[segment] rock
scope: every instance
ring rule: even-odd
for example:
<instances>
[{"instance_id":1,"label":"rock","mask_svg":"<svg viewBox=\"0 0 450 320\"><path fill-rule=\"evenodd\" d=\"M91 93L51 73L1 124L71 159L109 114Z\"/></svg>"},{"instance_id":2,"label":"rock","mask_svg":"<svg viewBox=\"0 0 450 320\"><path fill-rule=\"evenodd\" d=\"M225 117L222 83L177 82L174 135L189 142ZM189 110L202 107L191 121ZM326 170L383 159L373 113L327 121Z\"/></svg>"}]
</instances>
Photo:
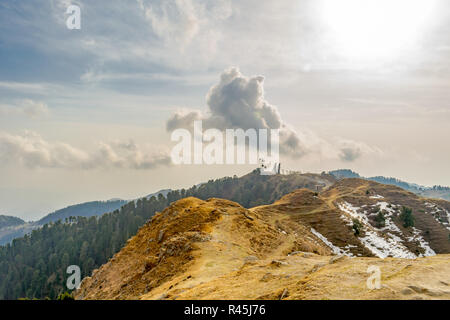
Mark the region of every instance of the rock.
<instances>
[{"instance_id":1,"label":"rock","mask_svg":"<svg viewBox=\"0 0 450 320\"><path fill-rule=\"evenodd\" d=\"M191 245L187 239L187 238L182 235L178 236L176 236L171 238L167 240L161 245L159 253L160 258L167 256L178 256L183 253L189 252L192 248Z\"/></svg>"},{"instance_id":2,"label":"rock","mask_svg":"<svg viewBox=\"0 0 450 320\"><path fill-rule=\"evenodd\" d=\"M305 258L308 258L316 256L315 255L315 254L308 252L304 252L302 256Z\"/></svg>"},{"instance_id":3,"label":"rock","mask_svg":"<svg viewBox=\"0 0 450 320\"><path fill-rule=\"evenodd\" d=\"M289 294L288 290L289 289L285 288L282 293L279 300L282 300L283 298L288 296Z\"/></svg>"},{"instance_id":4,"label":"rock","mask_svg":"<svg viewBox=\"0 0 450 320\"><path fill-rule=\"evenodd\" d=\"M162 240L164 236L165 231L164 230L160 230L159 233L158 238L158 242L159 244Z\"/></svg>"},{"instance_id":5,"label":"rock","mask_svg":"<svg viewBox=\"0 0 450 320\"><path fill-rule=\"evenodd\" d=\"M309 252L299 251L294 251L290 253L289 252L288 256L299 255L300 255L301 253L302 257L307 258L313 257L315 254Z\"/></svg>"},{"instance_id":6,"label":"rock","mask_svg":"<svg viewBox=\"0 0 450 320\"><path fill-rule=\"evenodd\" d=\"M414 291L412 289L408 288L405 288L400 292L404 295L409 295L414 294Z\"/></svg>"},{"instance_id":7,"label":"rock","mask_svg":"<svg viewBox=\"0 0 450 320\"><path fill-rule=\"evenodd\" d=\"M244 260L245 263L255 261L256 261L259 259L255 256L252 255L245 257Z\"/></svg>"},{"instance_id":8,"label":"rock","mask_svg":"<svg viewBox=\"0 0 450 320\"><path fill-rule=\"evenodd\" d=\"M266 273L260 280L261 282L265 282L269 281L274 278L276 277L270 273Z\"/></svg>"},{"instance_id":9,"label":"rock","mask_svg":"<svg viewBox=\"0 0 450 320\"><path fill-rule=\"evenodd\" d=\"M248 219L252 221L255 220L253 218L249 216L245 211L243 214L247 219Z\"/></svg>"},{"instance_id":10,"label":"rock","mask_svg":"<svg viewBox=\"0 0 450 320\"><path fill-rule=\"evenodd\" d=\"M213 238L212 237L210 234L202 232L186 232L185 234L191 241L196 242L204 242L209 241Z\"/></svg>"},{"instance_id":11,"label":"rock","mask_svg":"<svg viewBox=\"0 0 450 320\"><path fill-rule=\"evenodd\" d=\"M151 256L146 259L144 267L145 272L147 272L154 268L158 263L158 259L157 257Z\"/></svg>"},{"instance_id":12,"label":"rock","mask_svg":"<svg viewBox=\"0 0 450 320\"><path fill-rule=\"evenodd\" d=\"M409 286L407 287L417 293L423 293L427 290L425 289L420 287L414 286Z\"/></svg>"},{"instance_id":13,"label":"rock","mask_svg":"<svg viewBox=\"0 0 450 320\"><path fill-rule=\"evenodd\" d=\"M164 293L160 295L156 300L165 300L168 296L168 294L166 293Z\"/></svg>"},{"instance_id":14,"label":"rock","mask_svg":"<svg viewBox=\"0 0 450 320\"><path fill-rule=\"evenodd\" d=\"M345 256L341 255L337 256L333 256L331 259L330 257L329 264L332 264L342 260L345 259Z\"/></svg>"},{"instance_id":15,"label":"rock","mask_svg":"<svg viewBox=\"0 0 450 320\"><path fill-rule=\"evenodd\" d=\"M425 295L436 297L441 296L444 294L441 292L429 290L430 289L426 288L415 286L408 286L408 288L409 288L415 292L421 294L427 294Z\"/></svg>"},{"instance_id":16,"label":"rock","mask_svg":"<svg viewBox=\"0 0 450 320\"><path fill-rule=\"evenodd\" d=\"M314 265L314 266L310 272L310 273L314 273L315 272L324 266L326 265L322 263L318 264Z\"/></svg>"},{"instance_id":17,"label":"rock","mask_svg":"<svg viewBox=\"0 0 450 320\"><path fill-rule=\"evenodd\" d=\"M288 263L284 261L277 260L273 260L271 263L271 265L276 267L280 267L284 265L288 265Z\"/></svg>"}]
</instances>

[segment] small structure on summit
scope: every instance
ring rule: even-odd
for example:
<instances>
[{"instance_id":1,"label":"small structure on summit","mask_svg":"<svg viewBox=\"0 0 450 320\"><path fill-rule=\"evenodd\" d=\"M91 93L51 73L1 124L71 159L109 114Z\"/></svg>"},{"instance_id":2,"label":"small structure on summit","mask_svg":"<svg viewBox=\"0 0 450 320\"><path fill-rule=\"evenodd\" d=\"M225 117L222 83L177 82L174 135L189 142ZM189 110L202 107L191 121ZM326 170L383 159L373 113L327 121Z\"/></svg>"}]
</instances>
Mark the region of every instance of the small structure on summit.
<instances>
[{"instance_id":1,"label":"small structure on summit","mask_svg":"<svg viewBox=\"0 0 450 320\"><path fill-rule=\"evenodd\" d=\"M284 169L281 168L281 163L277 162L274 163L268 162L263 159L259 159L259 170L261 175L287 175L296 173L300 173L300 171L296 171Z\"/></svg>"}]
</instances>

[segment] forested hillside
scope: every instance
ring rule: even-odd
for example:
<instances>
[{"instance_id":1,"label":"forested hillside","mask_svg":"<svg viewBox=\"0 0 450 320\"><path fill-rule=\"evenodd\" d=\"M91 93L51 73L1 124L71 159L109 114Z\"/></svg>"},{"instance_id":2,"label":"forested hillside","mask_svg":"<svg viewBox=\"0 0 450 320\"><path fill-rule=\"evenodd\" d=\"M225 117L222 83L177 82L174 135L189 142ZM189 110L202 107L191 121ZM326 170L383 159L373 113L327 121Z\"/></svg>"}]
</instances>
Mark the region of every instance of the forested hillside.
<instances>
[{"instance_id":1,"label":"forested hillside","mask_svg":"<svg viewBox=\"0 0 450 320\"><path fill-rule=\"evenodd\" d=\"M0 299L35 298L56 298L58 294L64 291L67 276L66 271L67 265L79 265L83 276L90 275L93 270L108 261L144 223L158 211L162 210L172 202L188 196L194 196L201 199L216 197L235 201L246 207L268 204L293 190L304 187L314 190L319 186L331 185L336 179L329 175L300 174L268 176L262 176L257 170L240 178L235 176L210 181L197 187L168 192L167 198L161 195L130 202L113 212L101 216L69 218L65 221L52 222L22 238L16 239L10 244L0 248Z\"/></svg>"},{"instance_id":2,"label":"forested hillside","mask_svg":"<svg viewBox=\"0 0 450 320\"><path fill-rule=\"evenodd\" d=\"M4 245L11 242L14 239L22 237L27 234L29 234L32 230L37 229L48 223L60 220L64 220L69 217L81 216L85 217L98 216L108 212L112 212L127 203L127 201L118 199L120 200L98 201L94 201L73 205L53 212L45 216L41 219L35 222L26 222L18 218L5 216L0 216L0 245ZM3 228L2 226L2 221L5 221ZM6 218L2 220L2 217Z\"/></svg>"}]
</instances>

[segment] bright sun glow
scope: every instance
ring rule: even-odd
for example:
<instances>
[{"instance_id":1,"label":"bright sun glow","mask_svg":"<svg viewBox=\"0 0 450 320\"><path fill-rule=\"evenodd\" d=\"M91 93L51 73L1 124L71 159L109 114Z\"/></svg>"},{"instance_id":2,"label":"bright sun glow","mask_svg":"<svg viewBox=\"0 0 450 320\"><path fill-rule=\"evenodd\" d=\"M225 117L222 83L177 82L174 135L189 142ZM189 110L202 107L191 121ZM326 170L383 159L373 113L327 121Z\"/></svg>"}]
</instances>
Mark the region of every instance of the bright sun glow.
<instances>
[{"instance_id":1,"label":"bright sun glow","mask_svg":"<svg viewBox=\"0 0 450 320\"><path fill-rule=\"evenodd\" d=\"M427 26L436 10L437 0L323 0L321 6L320 11L324 20L330 43L334 46L336 53L350 59L363 60L376 60L386 58L392 58L415 45Z\"/></svg>"}]
</instances>

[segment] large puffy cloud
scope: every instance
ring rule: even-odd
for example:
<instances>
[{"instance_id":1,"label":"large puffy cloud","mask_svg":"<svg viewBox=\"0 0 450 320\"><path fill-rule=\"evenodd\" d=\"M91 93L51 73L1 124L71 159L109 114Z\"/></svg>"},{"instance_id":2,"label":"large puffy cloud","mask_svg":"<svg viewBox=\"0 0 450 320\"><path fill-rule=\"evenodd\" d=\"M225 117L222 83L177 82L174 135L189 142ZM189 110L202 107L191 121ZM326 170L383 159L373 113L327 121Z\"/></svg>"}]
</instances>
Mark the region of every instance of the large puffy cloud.
<instances>
[{"instance_id":1,"label":"large puffy cloud","mask_svg":"<svg viewBox=\"0 0 450 320\"><path fill-rule=\"evenodd\" d=\"M167 120L166 127L167 131L172 131L178 128L191 128L194 121L202 119L202 115L200 111L196 110L188 111L190 110L181 110L174 113L173 113L171 117Z\"/></svg>"},{"instance_id":2,"label":"large puffy cloud","mask_svg":"<svg viewBox=\"0 0 450 320\"><path fill-rule=\"evenodd\" d=\"M253 128L258 129L265 128L280 129L283 125L279 114L277 108L269 104L264 98L264 90L263 86L264 80L263 76L247 77L243 76L237 68L231 68L222 73L220 81L216 86L212 87L207 96L207 103L212 116L209 120L222 129L235 127L244 129Z\"/></svg>"},{"instance_id":3,"label":"large puffy cloud","mask_svg":"<svg viewBox=\"0 0 450 320\"><path fill-rule=\"evenodd\" d=\"M166 130L171 131L177 128L192 129L194 120L203 120L203 129L210 128L215 128L220 130L241 128L245 130L250 129L280 129L280 152L295 159L306 155L315 154L324 157L339 159L345 162L354 161L363 155L374 152L374 150L362 143L349 140L339 139L330 142L320 138L311 132L296 131L283 120L277 107L269 103L264 96L264 76L245 77L235 66L226 70L221 74L219 83L212 87L209 91L206 98L208 109L204 115L199 110L184 110L178 111L171 115L166 124Z\"/></svg>"},{"instance_id":4,"label":"large puffy cloud","mask_svg":"<svg viewBox=\"0 0 450 320\"><path fill-rule=\"evenodd\" d=\"M286 124L282 120L277 107L270 104L264 97L264 76L247 77L241 74L238 68L233 67L224 71L221 75L219 83L211 88L207 95L208 112L205 116L196 110L188 111L180 111L173 114L167 122L166 127L169 131L179 128L191 128L194 120L203 120L203 128L215 128L220 130L241 128L245 130L250 129L280 129L280 151L294 157L299 157L303 155L307 152L307 148L300 139L295 131Z\"/></svg>"},{"instance_id":5,"label":"large puffy cloud","mask_svg":"<svg viewBox=\"0 0 450 320\"><path fill-rule=\"evenodd\" d=\"M46 141L39 135L33 132L27 132L22 135L13 135L6 133L0 133L0 163L5 164L11 163L18 164L31 168L55 168L78 169L112 168L135 169L151 169L160 166L170 164L170 157L167 152L162 152L150 154L143 151L133 141L125 142L99 143L98 147L94 152L90 152L82 150L65 143L56 142L54 143Z\"/></svg>"}]
</instances>

